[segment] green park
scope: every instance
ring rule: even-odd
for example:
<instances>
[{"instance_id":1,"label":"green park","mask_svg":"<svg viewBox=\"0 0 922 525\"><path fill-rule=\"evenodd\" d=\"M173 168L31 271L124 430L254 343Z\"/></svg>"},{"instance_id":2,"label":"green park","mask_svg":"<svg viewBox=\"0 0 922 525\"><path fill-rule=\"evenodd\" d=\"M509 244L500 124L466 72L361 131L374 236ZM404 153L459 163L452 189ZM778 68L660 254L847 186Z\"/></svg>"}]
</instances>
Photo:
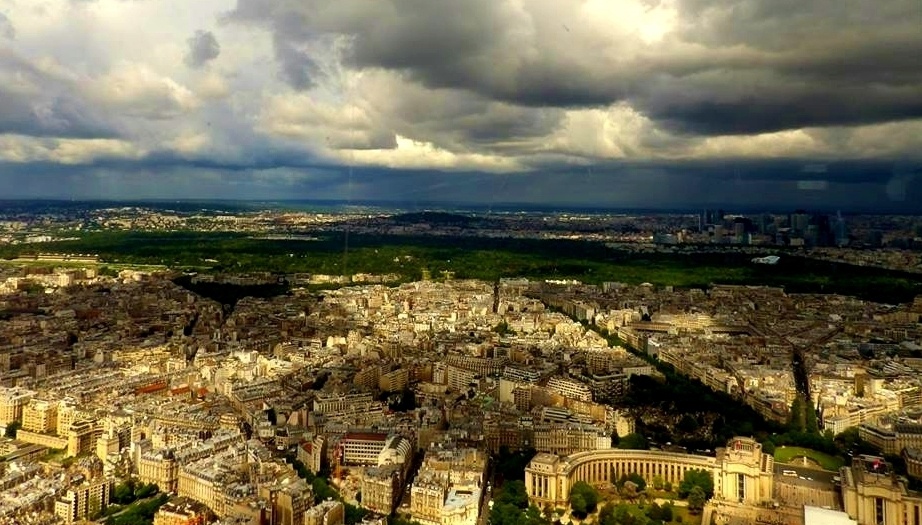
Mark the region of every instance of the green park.
<instances>
[{"instance_id":1,"label":"green park","mask_svg":"<svg viewBox=\"0 0 922 525\"><path fill-rule=\"evenodd\" d=\"M261 238L242 233L183 231L161 232L129 231L82 232L76 239L25 245L7 245L0 248L0 260L45 253L98 255L101 268L122 268L134 265L212 272L268 272L280 274L306 273L344 275L358 273L393 274L406 281L419 279L425 269L437 277L444 271L451 272L458 278L474 278L492 281L509 276L541 279L577 279L590 284L612 281L636 284L647 282L655 285L700 288L715 284L736 284L782 286L790 292L838 293L887 302L906 302L922 292L922 278L893 271L809 259L791 253L774 266L751 264L751 255L737 252L637 253L595 242L559 239L538 239L377 235L330 232L307 238Z\"/></svg>"}]
</instances>

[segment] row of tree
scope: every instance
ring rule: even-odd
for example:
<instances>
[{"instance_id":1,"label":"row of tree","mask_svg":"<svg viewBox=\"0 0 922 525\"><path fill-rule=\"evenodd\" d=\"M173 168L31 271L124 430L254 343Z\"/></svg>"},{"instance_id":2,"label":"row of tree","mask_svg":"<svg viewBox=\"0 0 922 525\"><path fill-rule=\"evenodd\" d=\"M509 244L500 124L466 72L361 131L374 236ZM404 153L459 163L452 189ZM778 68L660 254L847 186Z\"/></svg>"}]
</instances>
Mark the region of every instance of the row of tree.
<instances>
[{"instance_id":1,"label":"row of tree","mask_svg":"<svg viewBox=\"0 0 922 525\"><path fill-rule=\"evenodd\" d=\"M331 499L343 502L345 515L344 520L347 525L353 525L362 521L367 514L366 510L362 508L343 501L341 496L337 490L329 484L328 479L323 472L316 474L309 469L299 460L292 454L288 454L285 459L294 467L300 477L311 484L315 502L317 504L328 499Z\"/></svg>"},{"instance_id":2,"label":"row of tree","mask_svg":"<svg viewBox=\"0 0 922 525\"><path fill-rule=\"evenodd\" d=\"M495 491L493 499L493 505L490 511L489 520L489 525L551 525L553 514L549 507L543 511L533 504L529 504L524 482L520 480L512 480L504 483Z\"/></svg>"},{"instance_id":3,"label":"row of tree","mask_svg":"<svg viewBox=\"0 0 922 525\"><path fill-rule=\"evenodd\" d=\"M125 505L154 495L159 492L159 487L154 483L146 484L133 479L129 479L124 482L116 485L112 497L113 503Z\"/></svg>"}]
</instances>

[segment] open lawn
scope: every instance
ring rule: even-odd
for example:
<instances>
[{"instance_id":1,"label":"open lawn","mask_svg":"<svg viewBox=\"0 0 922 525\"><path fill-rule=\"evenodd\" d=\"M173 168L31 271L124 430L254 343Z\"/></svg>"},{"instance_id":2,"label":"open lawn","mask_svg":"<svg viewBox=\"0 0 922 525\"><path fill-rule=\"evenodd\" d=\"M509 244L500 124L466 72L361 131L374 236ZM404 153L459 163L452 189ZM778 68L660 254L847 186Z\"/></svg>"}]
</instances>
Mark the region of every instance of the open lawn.
<instances>
[{"instance_id":1,"label":"open lawn","mask_svg":"<svg viewBox=\"0 0 922 525\"><path fill-rule=\"evenodd\" d=\"M786 463L792 463L795 458L799 458L806 457L820 465L823 469L832 471L837 470L844 464L844 459L837 457L828 454L810 449L793 446L783 446L777 448L774 455L774 459L779 462Z\"/></svg>"}]
</instances>

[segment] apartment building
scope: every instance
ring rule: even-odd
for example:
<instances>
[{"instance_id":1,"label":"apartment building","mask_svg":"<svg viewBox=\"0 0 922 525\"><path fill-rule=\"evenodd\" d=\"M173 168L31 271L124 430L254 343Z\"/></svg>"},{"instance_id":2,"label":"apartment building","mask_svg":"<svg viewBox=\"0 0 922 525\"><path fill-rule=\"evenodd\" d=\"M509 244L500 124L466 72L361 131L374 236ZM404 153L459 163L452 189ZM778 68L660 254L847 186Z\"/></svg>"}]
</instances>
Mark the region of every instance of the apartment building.
<instances>
[{"instance_id":1,"label":"apartment building","mask_svg":"<svg viewBox=\"0 0 922 525\"><path fill-rule=\"evenodd\" d=\"M342 463L346 465L376 465L380 454L384 448L388 438L388 434L383 433L361 432L351 432L345 434L339 443Z\"/></svg>"},{"instance_id":2,"label":"apartment building","mask_svg":"<svg viewBox=\"0 0 922 525\"><path fill-rule=\"evenodd\" d=\"M198 502L185 498L174 498L169 501L159 508L154 516L153 525L205 525L210 522L212 514L208 508Z\"/></svg>"},{"instance_id":3,"label":"apartment building","mask_svg":"<svg viewBox=\"0 0 922 525\"><path fill-rule=\"evenodd\" d=\"M88 518L97 512L105 509L109 504L113 488L111 480L103 479L99 479L92 481L88 481L78 486L70 488L61 498L55 501L54 514L68 524L74 523Z\"/></svg>"},{"instance_id":4,"label":"apartment building","mask_svg":"<svg viewBox=\"0 0 922 525\"><path fill-rule=\"evenodd\" d=\"M541 376L538 371L528 368L506 365L503 370L502 378L512 381L522 383L536 383L540 380Z\"/></svg>"},{"instance_id":5,"label":"apartment building","mask_svg":"<svg viewBox=\"0 0 922 525\"><path fill-rule=\"evenodd\" d=\"M304 512L304 525L344 525L344 507L342 502L330 500L328 500L318 504Z\"/></svg>"},{"instance_id":6,"label":"apartment building","mask_svg":"<svg viewBox=\"0 0 922 525\"><path fill-rule=\"evenodd\" d=\"M102 434L102 429L94 421L88 420L81 420L73 423L67 433L67 441L68 439L67 452L68 456L77 456L87 453L95 453L97 440Z\"/></svg>"},{"instance_id":7,"label":"apartment building","mask_svg":"<svg viewBox=\"0 0 922 525\"><path fill-rule=\"evenodd\" d=\"M79 416L79 409L75 401L69 399L65 399L58 402L57 411L56 434L60 436L66 436L68 431L73 423Z\"/></svg>"},{"instance_id":8,"label":"apartment building","mask_svg":"<svg viewBox=\"0 0 922 525\"><path fill-rule=\"evenodd\" d=\"M385 392L399 392L407 388L409 381L409 370L402 368L381 374L378 380L378 388Z\"/></svg>"},{"instance_id":9,"label":"apartment building","mask_svg":"<svg viewBox=\"0 0 922 525\"><path fill-rule=\"evenodd\" d=\"M366 468L363 474L361 482L362 506L374 512L384 515L391 514L399 502L402 486L402 465L384 465Z\"/></svg>"},{"instance_id":10,"label":"apartment building","mask_svg":"<svg viewBox=\"0 0 922 525\"><path fill-rule=\"evenodd\" d=\"M207 458L224 451L240 440L239 434L234 431L224 431L201 443L175 449L162 449L155 451L148 451L141 454L137 461L137 466L139 478L143 483L154 483L166 491L176 492L180 466L196 461Z\"/></svg>"},{"instance_id":11,"label":"apartment building","mask_svg":"<svg viewBox=\"0 0 922 525\"><path fill-rule=\"evenodd\" d=\"M200 468L196 465L189 465L180 468L177 483L177 494L182 497L187 497L203 504L215 512L220 517L225 514L226 500L224 496L224 472L214 465L201 465L207 468Z\"/></svg>"},{"instance_id":12,"label":"apartment building","mask_svg":"<svg viewBox=\"0 0 922 525\"><path fill-rule=\"evenodd\" d=\"M170 492L175 492L177 488L177 484L179 469L173 454L169 449L157 452L149 452L142 455L138 460L137 464L139 480L143 483L151 483L155 484L163 490Z\"/></svg>"},{"instance_id":13,"label":"apartment building","mask_svg":"<svg viewBox=\"0 0 922 525\"><path fill-rule=\"evenodd\" d=\"M357 387L367 390L372 390L378 386L381 370L381 366L365 366L354 375L353 384Z\"/></svg>"},{"instance_id":14,"label":"apartment building","mask_svg":"<svg viewBox=\"0 0 922 525\"><path fill-rule=\"evenodd\" d=\"M57 402L32 398L23 409L22 417L23 421L22 427L24 430L41 433L54 432L57 428Z\"/></svg>"},{"instance_id":15,"label":"apartment building","mask_svg":"<svg viewBox=\"0 0 922 525\"><path fill-rule=\"evenodd\" d=\"M0 387L0 425L6 426L14 422L22 422L23 411L32 398L37 394L34 391L19 387Z\"/></svg>"},{"instance_id":16,"label":"apartment building","mask_svg":"<svg viewBox=\"0 0 922 525\"><path fill-rule=\"evenodd\" d=\"M374 399L370 393L354 393L348 394L326 393L318 393L313 402L313 411L318 413L325 414L352 413L357 406L361 407L373 403Z\"/></svg>"},{"instance_id":17,"label":"apartment building","mask_svg":"<svg viewBox=\"0 0 922 525\"><path fill-rule=\"evenodd\" d=\"M406 472L409 468L412 460L413 452L413 447L409 440L398 435L390 435L387 439L383 447L378 456L376 466L391 465L396 465L401 466L402 476L405 476Z\"/></svg>"},{"instance_id":18,"label":"apartment building","mask_svg":"<svg viewBox=\"0 0 922 525\"><path fill-rule=\"evenodd\" d=\"M867 423L858 426L859 436L862 440L866 441L880 450L885 454L899 454L906 448L922 449L922 424L903 422L884 425Z\"/></svg>"},{"instance_id":19,"label":"apartment building","mask_svg":"<svg viewBox=\"0 0 922 525\"><path fill-rule=\"evenodd\" d=\"M448 365L444 365L444 380L442 383L448 385L449 389L457 393L464 393L478 384L478 375L476 372L456 366ZM435 383L436 372L434 371L433 375Z\"/></svg>"},{"instance_id":20,"label":"apartment building","mask_svg":"<svg viewBox=\"0 0 922 525\"><path fill-rule=\"evenodd\" d=\"M322 435L316 435L312 441L301 443L298 448L297 454L300 461L312 472L317 473L321 471L323 465L323 461L326 456L326 438Z\"/></svg>"},{"instance_id":21,"label":"apartment building","mask_svg":"<svg viewBox=\"0 0 922 525\"><path fill-rule=\"evenodd\" d=\"M611 448L611 436L602 429L594 426L573 424L541 424L534 427L533 447L539 452L550 453L565 456L583 451L598 450Z\"/></svg>"},{"instance_id":22,"label":"apartment building","mask_svg":"<svg viewBox=\"0 0 922 525\"><path fill-rule=\"evenodd\" d=\"M411 506L410 513L413 520L425 525L475 525L479 514L480 495L486 467L486 454L482 451L470 448L457 448L451 443L436 443L429 448L418 473L411 487Z\"/></svg>"},{"instance_id":23,"label":"apartment building","mask_svg":"<svg viewBox=\"0 0 922 525\"><path fill-rule=\"evenodd\" d=\"M313 505L313 492L311 486L306 481L299 479L292 481L286 479L280 483L260 486L259 493L260 498L269 502L270 518L268 522L272 525L302 525L304 521L304 515Z\"/></svg>"},{"instance_id":24,"label":"apartment building","mask_svg":"<svg viewBox=\"0 0 922 525\"><path fill-rule=\"evenodd\" d=\"M592 401L592 394L589 386L581 382L571 379L559 377L552 377L548 382L547 389L558 394L568 398L584 401Z\"/></svg>"}]
</instances>

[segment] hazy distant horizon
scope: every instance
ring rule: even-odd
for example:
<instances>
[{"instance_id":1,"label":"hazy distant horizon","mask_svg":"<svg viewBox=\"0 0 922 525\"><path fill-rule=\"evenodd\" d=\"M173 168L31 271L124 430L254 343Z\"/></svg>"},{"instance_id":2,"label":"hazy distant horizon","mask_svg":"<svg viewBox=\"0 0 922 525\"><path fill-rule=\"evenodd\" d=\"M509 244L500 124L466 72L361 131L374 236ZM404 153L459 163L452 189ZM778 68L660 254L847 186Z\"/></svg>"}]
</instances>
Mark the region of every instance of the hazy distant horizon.
<instances>
[{"instance_id":1,"label":"hazy distant horizon","mask_svg":"<svg viewBox=\"0 0 922 525\"><path fill-rule=\"evenodd\" d=\"M431 201L410 202L395 200L291 199L255 199L237 198L215 199L204 198L128 199L66 199L44 198L0 198L0 213L8 203L35 204L47 203L51 204L139 206L152 205L166 208L171 203L189 205L239 205L254 209L265 209L338 208L337 212L345 212L347 208L373 208L392 213L442 212L491 213L503 214L526 213L646 214L700 214L704 210L723 210L728 214L766 214L785 215L800 210L810 213L854 215L922 215L918 210L896 210L882 211L878 209L808 208L795 207L759 208L709 204L692 207L615 207L602 204L534 203L503 202L490 204L471 202Z\"/></svg>"}]
</instances>

